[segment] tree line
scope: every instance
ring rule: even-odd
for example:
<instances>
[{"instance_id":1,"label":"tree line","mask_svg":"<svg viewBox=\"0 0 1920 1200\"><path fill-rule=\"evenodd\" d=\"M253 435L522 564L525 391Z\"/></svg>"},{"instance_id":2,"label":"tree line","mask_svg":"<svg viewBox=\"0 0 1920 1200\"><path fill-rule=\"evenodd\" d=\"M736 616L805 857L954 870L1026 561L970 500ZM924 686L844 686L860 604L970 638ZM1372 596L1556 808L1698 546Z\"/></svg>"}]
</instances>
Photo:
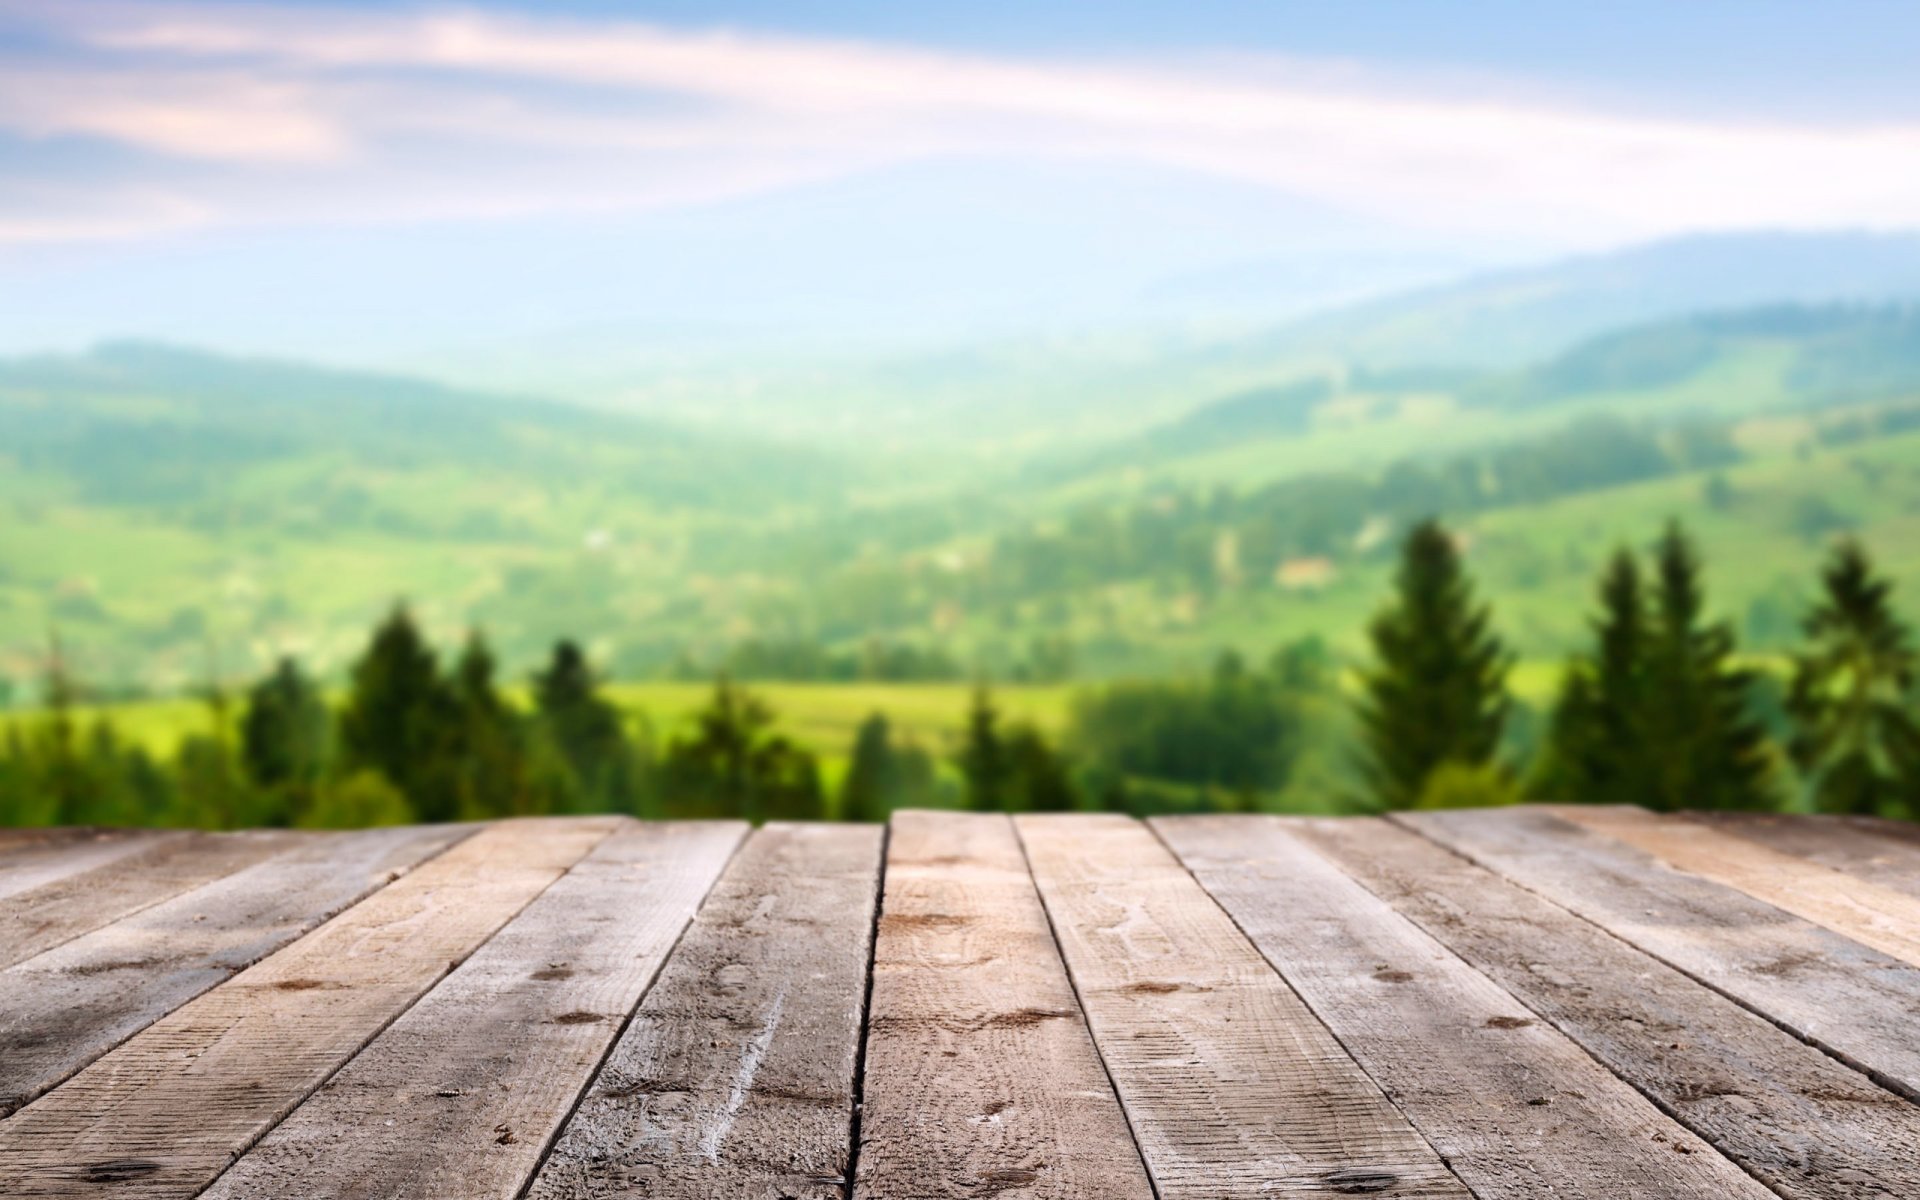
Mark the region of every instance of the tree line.
<instances>
[{"instance_id":1,"label":"tree line","mask_svg":"<svg viewBox=\"0 0 1920 1200\"><path fill-rule=\"evenodd\" d=\"M661 744L644 718L616 706L579 645L563 639L530 680L526 705L508 698L486 639L474 633L445 661L401 605L376 626L338 704L291 658L236 697L209 686L206 729L182 739L169 761L124 740L107 718L86 719L56 641L40 714L11 724L0 752L0 824L166 824L212 828L290 825L322 827L612 811L644 816L880 819L897 806L965 807L980 810L1245 811L1274 806L1314 748L1336 743L1348 751L1342 782L1310 777L1308 786L1344 789L1321 806L1359 811L1536 800L1718 809L1805 807L1838 813L1920 816L1920 658L1891 601L1891 586L1855 540L1834 545L1783 689L1740 656L1731 625L1710 618L1696 545L1676 522L1646 551L1616 550L1598 577L1590 645L1571 658L1542 729L1526 736L1508 683L1514 660L1474 587L1455 537L1429 519L1404 538L1390 598L1367 627L1372 654L1347 690L1335 657L1316 639L1284 646L1261 665L1227 652L1204 677L1122 681L1076 691L1062 738L1004 716L985 682L976 687L959 736L936 753L875 712L856 730L844 775L830 793L815 754L783 732L765 699L721 674L704 708Z\"/></svg>"},{"instance_id":2,"label":"tree line","mask_svg":"<svg viewBox=\"0 0 1920 1200\"><path fill-rule=\"evenodd\" d=\"M1912 634L1891 605L1891 586L1855 539L1837 542L1821 572L1821 596L1803 621L1803 645L1792 657L1779 737L1763 721L1763 676L1739 658L1732 625L1708 618L1701 558L1681 525L1671 522L1646 557L1622 547L1608 560L1597 583L1591 645L1568 662L1543 743L1530 764L1505 761L1500 748L1514 706L1506 683L1514 660L1493 628L1489 607L1477 600L1454 538L1435 520L1416 526L1404 544L1393 600L1369 626L1377 663L1364 674L1360 711L1366 803L1388 808L1496 803L1525 797L1579 803L1637 804L1661 810L1808 807L1821 812L1906 817L1920 816L1920 708Z\"/></svg>"}]
</instances>

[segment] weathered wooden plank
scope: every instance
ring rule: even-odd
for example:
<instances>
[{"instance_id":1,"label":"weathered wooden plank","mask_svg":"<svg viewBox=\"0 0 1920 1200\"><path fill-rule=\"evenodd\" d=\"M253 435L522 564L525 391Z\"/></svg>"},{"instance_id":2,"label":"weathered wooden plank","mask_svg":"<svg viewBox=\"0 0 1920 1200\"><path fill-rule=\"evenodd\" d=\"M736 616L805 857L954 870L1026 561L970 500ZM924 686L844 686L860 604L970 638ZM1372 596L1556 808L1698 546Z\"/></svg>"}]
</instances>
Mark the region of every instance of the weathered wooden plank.
<instances>
[{"instance_id":1,"label":"weathered wooden plank","mask_svg":"<svg viewBox=\"0 0 1920 1200\"><path fill-rule=\"evenodd\" d=\"M666 965L528 1191L531 1200L558 1200L628 1193L667 1200L839 1200L846 1195L855 1082L883 837L879 827L773 824L758 831L736 857Z\"/></svg>"},{"instance_id":2,"label":"weathered wooden plank","mask_svg":"<svg viewBox=\"0 0 1920 1200\"><path fill-rule=\"evenodd\" d=\"M1789 1200L1858 1200L1862 1197L1920 1196L1920 1109L1733 1002L1582 919L1419 836L1378 819L1289 820L1286 826L1573 1040L1669 1113Z\"/></svg>"},{"instance_id":3,"label":"weathered wooden plank","mask_svg":"<svg viewBox=\"0 0 1920 1200\"><path fill-rule=\"evenodd\" d=\"M1920 1097L1920 1042L1912 1037L1913 1021L1920 1013L1920 970L1724 885L1667 866L1641 850L1534 808L1395 813L1396 820L1598 925L1910 1097Z\"/></svg>"},{"instance_id":4,"label":"weathered wooden plank","mask_svg":"<svg viewBox=\"0 0 1920 1200\"><path fill-rule=\"evenodd\" d=\"M634 1006L747 829L741 822L628 825L602 842L382 1033L202 1194L210 1200L250 1200L268 1196L503 1198L517 1196Z\"/></svg>"},{"instance_id":5,"label":"weathered wooden plank","mask_svg":"<svg viewBox=\"0 0 1920 1200\"><path fill-rule=\"evenodd\" d=\"M467 832L441 827L377 829L347 834L309 844L153 906L0 971L0 1116L30 1101L164 1015L288 943Z\"/></svg>"},{"instance_id":6,"label":"weathered wooden plank","mask_svg":"<svg viewBox=\"0 0 1920 1200\"><path fill-rule=\"evenodd\" d=\"M1601 1066L1557 1029L1537 1022L1526 1007L1268 817L1186 817L1152 823L1176 855L1480 1200L1531 1200L1548 1184L1555 1196L1606 1200L1625 1194L1647 1200L1690 1200L1703 1194L1765 1200L1772 1194Z\"/></svg>"},{"instance_id":7,"label":"weathered wooden plank","mask_svg":"<svg viewBox=\"0 0 1920 1200\"><path fill-rule=\"evenodd\" d=\"M160 839L104 865L0 899L0 968L12 965L97 928L262 861L319 835L277 831L255 831L224 834L196 834Z\"/></svg>"},{"instance_id":8,"label":"weathered wooden plank","mask_svg":"<svg viewBox=\"0 0 1920 1200\"><path fill-rule=\"evenodd\" d=\"M1661 815L1630 806L1548 806L1556 816L1635 846L1676 868L1726 885L1911 964L1920 965L1920 899L1682 817Z\"/></svg>"},{"instance_id":9,"label":"weathered wooden plank","mask_svg":"<svg viewBox=\"0 0 1920 1200\"><path fill-rule=\"evenodd\" d=\"M1009 818L984 814L896 812L891 819L881 920L878 925L866 1049L855 1200L978 1200L999 1195L1030 1200L1150 1200L1154 1193L1120 1107L1089 1035Z\"/></svg>"},{"instance_id":10,"label":"weathered wooden plank","mask_svg":"<svg viewBox=\"0 0 1920 1200\"><path fill-rule=\"evenodd\" d=\"M1817 863L1849 876L1913 896L1920 896L1920 845L1889 830L1893 824L1802 814L1727 813L1689 814L1690 819L1702 821L1724 831L1765 845L1775 850Z\"/></svg>"},{"instance_id":11,"label":"weathered wooden plank","mask_svg":"<svg viewBox=\"0 0 1920 1200\"><path fill-rule=\"evenodd\" d=\"M64 828L15 832L13 840L0 848L0 898L6 898L90 870L165 841L182 839L185 835L175 831Z\"/></svg>"},{"instance_id":12,"label":"weathered wooden plank","mask_svg":"<svg viewBox=\"0 0 1920 1200\"><path fill-rule=\"evenodd\" d=\"M1375 1191L1399 1197L1468 1197L1468 1192L1375 1084L1144 824L1118 816L1032 815L1015 819L1033 872L1096 1040L1162 1198L1231 1198Z\"/></svg>"},{"instance_id":13,"label":"weathered wooden plank","mask_svg":"<svg viewBox=\"0 0 1920 1200\"><path fill-rule=\"evenodd\" d=\"M438 980L608 834L612 821L507 822L489 827L386 887L295 943L174 1011L0 1125L0 1194L16 1198L110 1196L141 1200L192 1196Z\"/></svg>"}]
</instances>

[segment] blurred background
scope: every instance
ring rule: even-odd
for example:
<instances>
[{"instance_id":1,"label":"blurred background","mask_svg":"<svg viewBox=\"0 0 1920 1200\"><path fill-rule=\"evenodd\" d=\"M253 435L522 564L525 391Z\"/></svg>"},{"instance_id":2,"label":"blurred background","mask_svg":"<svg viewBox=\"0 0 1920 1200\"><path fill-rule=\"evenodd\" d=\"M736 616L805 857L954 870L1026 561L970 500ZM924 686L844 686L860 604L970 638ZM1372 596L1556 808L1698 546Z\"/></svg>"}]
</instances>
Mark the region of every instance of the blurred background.
<instances>
[{"instance_id":1,"label":"blurred background","mask_svg":"<svg viewBox=\"0 0 1920 1200\"><path fill-rule=\"evenodd\" d=\"M341 824L554 810L876 816L895 804L1325 811L1540 797L1909 814L1920 793L1909 618L1920 587L1920 16L1909 3L1276 3L896 5L858 2L238 3L0 0L0 823Z\"/></svg>"}]
</instances>

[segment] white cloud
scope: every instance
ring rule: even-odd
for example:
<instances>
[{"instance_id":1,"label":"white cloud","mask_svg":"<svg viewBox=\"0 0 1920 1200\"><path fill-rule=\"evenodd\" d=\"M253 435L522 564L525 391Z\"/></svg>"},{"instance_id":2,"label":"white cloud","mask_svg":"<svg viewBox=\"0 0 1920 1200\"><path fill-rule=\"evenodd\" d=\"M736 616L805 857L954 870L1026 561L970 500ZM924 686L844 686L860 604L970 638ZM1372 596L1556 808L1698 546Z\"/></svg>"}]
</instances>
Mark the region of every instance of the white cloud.
<instances>
[{"instance_id":1,"label":"white cloud","mask_svg":"<svg viewBox=\"0 0 1920 1200\"><path fill-rule=\"evenodd\" d=\"M173 177L178 203L214 222L361 220L690 204L912 159L962 155L1110 158L1225 176L1412 226L1477 233L1496 231L1588 243L1686 230L1752 226L1915 225L1920 219L1920 127L1705 120L1606 111L1527 96L1419 95L1283 63L1123 62L992 57L854 42L461 12L375 14L277 6L0 1L0 13L37 23L68 46L58 63L27 64L0 83L0 125L26 137L87 136L206 166L200 174Z\"/></svg>"}]
</instances>

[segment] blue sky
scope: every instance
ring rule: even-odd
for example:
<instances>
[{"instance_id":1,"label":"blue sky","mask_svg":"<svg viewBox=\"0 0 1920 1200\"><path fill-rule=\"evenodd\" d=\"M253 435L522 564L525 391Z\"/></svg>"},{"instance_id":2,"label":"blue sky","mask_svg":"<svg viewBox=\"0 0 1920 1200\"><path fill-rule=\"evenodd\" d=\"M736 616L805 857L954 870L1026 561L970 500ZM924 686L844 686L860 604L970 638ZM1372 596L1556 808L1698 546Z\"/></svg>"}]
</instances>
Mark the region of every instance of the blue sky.
<instances>
[{"instance_id":1,"label":"blue sky","mask_svg":"<svg viewBox=\"0 0 1920 1200\"><path fill-rule=\"evenodd\" d=\"M636 338L829 342L881 335L929 339L1284 313L1476 269L1688 233L1733 229L1920 228L1919 8L1893 3L1296 3L918 4L838 3L248 4L126 0L0 0L0 348L19 350L132 334L354 361L403 361L476 343L631 331Z\"/></svg>"}]
</instances>

